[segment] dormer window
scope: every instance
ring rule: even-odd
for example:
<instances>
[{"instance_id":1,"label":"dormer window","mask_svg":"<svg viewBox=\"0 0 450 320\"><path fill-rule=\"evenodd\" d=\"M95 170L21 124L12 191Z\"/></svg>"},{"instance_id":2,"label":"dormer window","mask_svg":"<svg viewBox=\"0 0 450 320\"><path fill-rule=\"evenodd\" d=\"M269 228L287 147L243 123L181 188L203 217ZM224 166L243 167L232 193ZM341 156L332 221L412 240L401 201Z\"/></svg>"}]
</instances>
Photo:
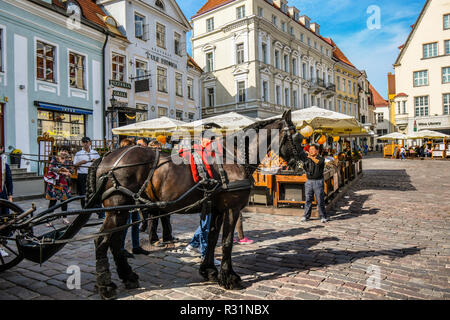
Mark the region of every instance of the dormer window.
<instances>
[{"instance_id":1,"label":"dormer window","mask_svg":"<svg viewBox=\"0 0 450 320\"><path fill-rule=\"evenodd\" d=\"M117 24L116 20L112 17L110 16L108 16L103 19L105 19L105 23L113 27L116 27L117 29Z\"/></svg>"},{"instance_id":2,"label":"dormer window","mask_svg":"<svg viewBox=\"0 0 450 320\"><path fill-rule=\"evenodd\" d=\"M162 10L165 10L164 3L160 0L156 0L155 3L156 6Z\"/></svg>"},{"instance_id":3,"label":"dormer window","mask_svg":"<svg viewBox=\"0 0 450 320\"><path fill-rule=\"evenodd\" d=\"M81 16L81 10L78 4L72 1L67 4L66 11L68 15L72 15Z\"/></svg>"}]
</instances>

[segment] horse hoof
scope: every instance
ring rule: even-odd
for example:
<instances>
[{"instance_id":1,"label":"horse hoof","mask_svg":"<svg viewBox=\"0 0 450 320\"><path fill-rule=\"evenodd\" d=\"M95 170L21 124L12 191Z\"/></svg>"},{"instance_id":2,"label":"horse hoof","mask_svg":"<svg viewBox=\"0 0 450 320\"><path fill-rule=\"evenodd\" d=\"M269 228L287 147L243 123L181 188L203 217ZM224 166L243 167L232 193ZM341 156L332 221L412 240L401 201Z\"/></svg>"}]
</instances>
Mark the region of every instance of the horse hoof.
<instances>
[{"instance_id":1,"label":"horse hoof","mask_svg":"<svg viewBox=\"0 0 450 320\"><path fill-rule=\"evenodd\" d=\"M234 273L227 274L221 273L219 276L219 285L224 288L228 290L239 290L243 289L240 276Z\"/></svg>"},{"instance_id":2,"label":"horse hoof","mask_svg":"<svg viewBox=\"0 0 450 320\"><path fill-rule=\"evenodd\" d=\"M107 286L103 286L99 287L96 285L95 284L95 289L98 293L100 296L102 300L115 300L117 297L117 293L116 291L117 287L113 282L111 285Z\"/></svg>"},{"instance_id":3,"label":"horse hoof","mask_svg":"<svg viewBox=\"0 0 450 320\"><path fill-rule=\"evenodd\" d=\"M217 269L213 268L200 268L199 273L205 280L206 281L218 282L218 273Z\"/></svg>"},{"instance_id":4,"label":"horse hoof","mask_svg":"<svg viewBox=\"0 0 450 320\"><path fill-rule=\"evenodd\" d=\"M140 285L138 280L126 280L128 281L124 281L125 288L128 290L140 288Z\"/></svg>"}]
</instances>

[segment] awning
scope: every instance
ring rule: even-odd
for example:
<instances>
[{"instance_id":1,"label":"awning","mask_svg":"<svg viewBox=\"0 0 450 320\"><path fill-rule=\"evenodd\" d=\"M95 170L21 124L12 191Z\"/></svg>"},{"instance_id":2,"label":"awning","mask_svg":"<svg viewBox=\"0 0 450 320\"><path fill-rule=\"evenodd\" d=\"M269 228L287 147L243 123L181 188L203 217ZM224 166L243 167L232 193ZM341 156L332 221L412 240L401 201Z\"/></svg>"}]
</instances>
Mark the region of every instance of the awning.
<instances>
[{"instance_id":1,"label":"awning","mask_svg":"<svg viewBox=\"0 0 450 320\"><path fill-rule=\"evenodd\" d=\"M80 114L85 115L92 115L94 111L85 109L67 106L58 105L47 103L40 102L36 101L35 104L38 107L47 110L56 111L64 113Z\"/></svg>"}]
</instances>

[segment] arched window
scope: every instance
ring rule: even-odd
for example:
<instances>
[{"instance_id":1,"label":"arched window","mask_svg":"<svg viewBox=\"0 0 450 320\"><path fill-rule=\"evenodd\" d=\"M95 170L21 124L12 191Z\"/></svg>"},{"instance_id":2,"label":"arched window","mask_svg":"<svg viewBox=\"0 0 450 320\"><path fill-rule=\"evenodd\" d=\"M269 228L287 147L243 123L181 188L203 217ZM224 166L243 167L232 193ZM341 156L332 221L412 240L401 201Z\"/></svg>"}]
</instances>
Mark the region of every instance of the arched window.
<instances>
[{"instance_id":1,"label":"arched window","mask_svg":"<svg viewBox=\"0 0 450 320\"><path fill-rule=\"evenodd\" d=\"M156 0L155 3L156 6L163 10L164 10L164 3L160 0Z\"/></svg>"}]
</instances>

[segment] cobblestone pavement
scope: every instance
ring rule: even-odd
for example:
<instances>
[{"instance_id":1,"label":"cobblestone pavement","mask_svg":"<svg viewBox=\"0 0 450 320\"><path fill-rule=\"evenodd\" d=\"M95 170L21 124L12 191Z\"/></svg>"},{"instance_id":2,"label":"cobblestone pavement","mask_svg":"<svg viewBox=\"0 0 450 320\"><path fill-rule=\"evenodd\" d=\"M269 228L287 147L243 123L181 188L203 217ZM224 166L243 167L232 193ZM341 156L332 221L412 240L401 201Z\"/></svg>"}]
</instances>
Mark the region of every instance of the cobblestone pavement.
<instances>
[{"instance_id":1,"label":"cobblestone pavement","mask_svg":"<svg viewBox=\"0 0 450 320\"><path fill-rule=\"evenodd\" d=\"M133 267L139 274L142 288L129 291L120 286L120 299L450 299L450 163L439 161L402 161L371 158L364 161L364 175L337 204L330 223L325 225L315 221L301 223L298 217L246 213L244 227L247 236L257 241L251 245L236 245L233 250L233 260L235 271L241 275L245 289L237 291L225 291L216 284L203 282L198 273L200 258L184 254L182 250L198 225L199 215L172 217L174 233L182 241L173 248L153 248L151 255L130 260ZM71 244L42 266L25 261L15 268L0 274L0 299L99 299L94 293L95 267L93 241ZM67 290L67 267L76 264L81 268L81 290ZM38 208L47 206L47 201L37 201ZM143 246L149 250L147 239L140 239ZM120 284L114 268L112 277L116 283ZM25 208L29 208L31 201L19 203ZM90 227L85 233L96 230ZM377 273L380 281L377 287Z\"/></svg>"}]
</instances>

